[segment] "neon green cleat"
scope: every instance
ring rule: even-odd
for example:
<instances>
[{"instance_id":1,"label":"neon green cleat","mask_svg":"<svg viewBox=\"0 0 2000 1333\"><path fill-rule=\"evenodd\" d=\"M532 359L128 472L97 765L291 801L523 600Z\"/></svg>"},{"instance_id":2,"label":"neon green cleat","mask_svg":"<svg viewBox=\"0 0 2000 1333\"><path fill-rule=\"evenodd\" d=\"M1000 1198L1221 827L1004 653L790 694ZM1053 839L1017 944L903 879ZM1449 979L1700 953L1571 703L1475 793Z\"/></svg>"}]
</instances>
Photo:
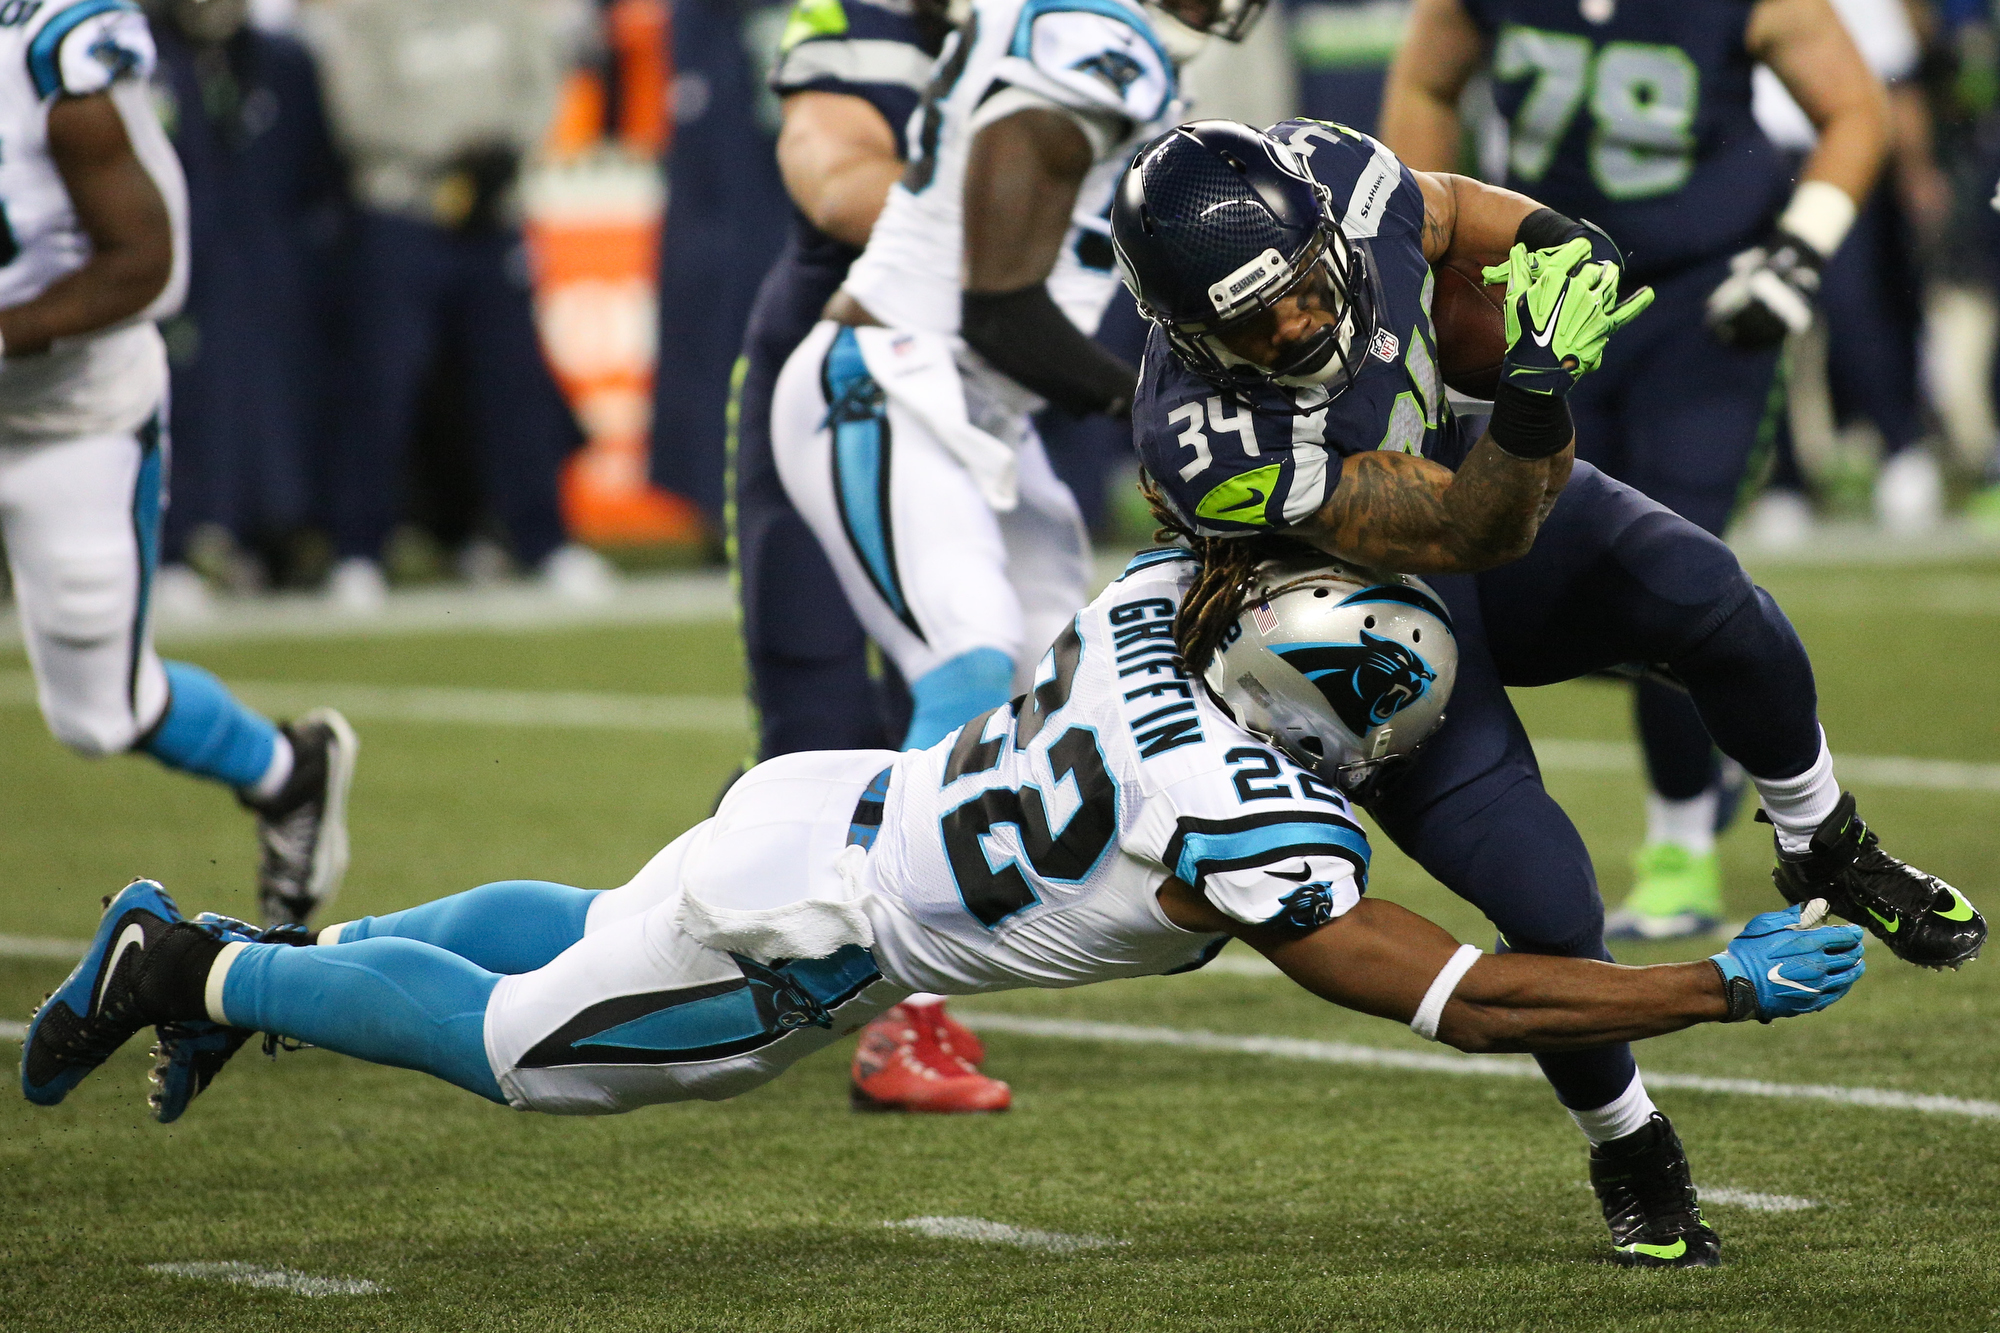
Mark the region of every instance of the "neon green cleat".
<instances>
[{"instance_id":1,"label":"neon green cleat","mask_svg":"<svg viewBox=\"0 0 2000 1333\"><path fill-rule=\"evenodd\" d=\"M1672 843L1647 843L1634 854L1635 884L1624 904L1607 921L1606 938L1628 940L1667 940L1705 935L1715 930L1722 921L1721 877L1718 856L1714 851L1698 855Z\"/></svg>"}]
</instances>

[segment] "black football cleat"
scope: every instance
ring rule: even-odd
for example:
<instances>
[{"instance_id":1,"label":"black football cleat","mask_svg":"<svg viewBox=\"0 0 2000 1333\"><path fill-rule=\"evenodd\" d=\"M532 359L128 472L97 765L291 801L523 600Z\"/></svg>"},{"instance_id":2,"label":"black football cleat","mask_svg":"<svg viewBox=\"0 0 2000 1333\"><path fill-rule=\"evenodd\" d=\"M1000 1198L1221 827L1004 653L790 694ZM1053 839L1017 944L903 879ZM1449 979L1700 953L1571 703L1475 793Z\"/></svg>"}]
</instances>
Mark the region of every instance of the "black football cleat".
<instances>
[{"instance_id":1,"label":"black football cleat","mask_svg":"<svg viewBox=\"0 0 2000 1333\"><path fill-rule=\"evenodd\" d=\"M171 897L154 881L140 879L106 902L105 912L86 953L71 974L35 1012L25 1036L21 1067L23 1095L35 1105L58 1105L76 1085L138 1031L157 1020L148 985L165 942L185 927ZM169 962L180 950L168 947Z\"/></svg>"},{"instance_id":2,"label":"black football cleat","mask_svg":"<svg viewBox=\"0 0 2000 1333\"><path fill-rule=\"evenodd\" d=\"M1923 967L1956 969L1977 956L1987 936L1987 923L1964 895L1950 885L1880 850L1878 836L1859 819L1852 793L1843 793L1837 806L1813 834L1808 851L1791 855L1780 849L1772 877L1782 895L1793 904L1824 897L1833 912L1871 931L1901 960Z\"/></svg>"},{"instance_id":3,"label":"black football cleat","mask_svg":"<svg viewBox=\"0 0 2000 1333\"><path fill-rule=\"evenodd\" d=\"M1612 1236L1614 1264L1630 1267L1719 1267L1720 1241L1717 1233L1703 1222L1683 1146L1667 1118L1656 1111L1641 1130L1590 1149L1590 1178Z\"/></svg>"},{"instance_id":4,"label":"black football cleat","mask_svg":"<svg viewBox=\"0 0 2000 1333\"><path fill-rule=\"evenodd\" d=\"M346 806L359 746L354 730L336 710L319 708L282 728L294 752L294 768L284 787L266 802L242 797L243 804L256 813L261 851L258 882L260 908L266 925L303 924L316 909L334 899L350 860Z\"/></svg>"},{"instance_id":5,"label":"black football cleat","mask_svg":"<svg viewBox=\"0 0 2000 1333\"><path fill-rule=\"evenodd\" d=\"M164 1124L178 1120L192 1100L205 1090L222 1068L255 1033L201 1018L163 1022L157 1024L148 1102L153 1119ZM203 913L190 922L217 942L312 944L314 936L301 926L283 925L263 929L219 914ZM275 1045L267 1041L267 1051Z\"/></svg>"}]
</instances>

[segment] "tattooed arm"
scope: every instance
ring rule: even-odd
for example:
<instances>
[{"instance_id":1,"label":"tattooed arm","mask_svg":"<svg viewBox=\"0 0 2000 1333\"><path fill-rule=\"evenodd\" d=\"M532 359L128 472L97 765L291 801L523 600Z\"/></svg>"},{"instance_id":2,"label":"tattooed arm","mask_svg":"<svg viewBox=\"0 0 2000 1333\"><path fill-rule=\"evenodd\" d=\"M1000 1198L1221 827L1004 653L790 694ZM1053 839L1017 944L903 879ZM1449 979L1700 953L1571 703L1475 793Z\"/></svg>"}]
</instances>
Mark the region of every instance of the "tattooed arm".
<instances>
[{"instance_id":1,"label":"tattooed arm","mask_svg":"<svg viewBox=\"0 0 2000 1333\"><path fill-rule=\"evenodd\" d=\"M1422 247L1426 260L1434 265L1449 264L1467 271L1503 261L1514 244L1522 220L1544 206L1526 196L1455 174L1418 171L1414 173L1424 198L1425 216L1422 228Z\"/></svg>"},{"instance_id":2,"label":"tattooed arm","mask_svg":"<svg viewBox=\"0 0 2000 1333\"><path fill-rule=\"evenodd\" d=\"M1506 453L1487 435L1480 440L1456 473L1433 461L1394 451L1376 451L1347 456L1332 494L1316 513L1288 532L1337 556L1369 566L1416 574L1474 573L1516 560L1530 550L1540 525L1569 477L1572 449L1547 459L1521 460Z\"/></svg>"},{"instance_id":3,"label":"tattooed arm","mask_svg":"<svg viewBox=\"0 0 2000 1333\"><path fill-rule=\"evenodd\" d=\"M1293 532L1328 552L1360 563L1415 574L1471 573L1507 563L1524 555L1568 478L1574 447L1548 459L1523 460L1504 452L1489 436L1483 436L1456 473L1435 462L1388 450L1347 457L1339 483L1325 504ZM1458 175L1415 172L1426 205L1421 242L1426 259L1470 270L1505 259L1523 219L1541 207L1527 197Z\"/></svg>"}]
</instances>

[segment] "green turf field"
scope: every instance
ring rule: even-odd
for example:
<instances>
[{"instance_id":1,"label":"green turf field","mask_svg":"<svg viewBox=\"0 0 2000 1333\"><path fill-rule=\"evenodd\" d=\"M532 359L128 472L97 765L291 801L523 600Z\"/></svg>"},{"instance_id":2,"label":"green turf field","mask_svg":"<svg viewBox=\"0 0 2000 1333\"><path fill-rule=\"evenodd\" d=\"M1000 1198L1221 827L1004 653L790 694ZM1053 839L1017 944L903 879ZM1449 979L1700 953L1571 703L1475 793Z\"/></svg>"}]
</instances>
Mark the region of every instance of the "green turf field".
<instances>
[{"instance_id":1,"label":"green turf field","mask_svg":"<svg viewBox=\"0 0 2000 1333\"><path fill-rule=\"evenodd\" d=\"M1245 1054L993 1032L989 1068L1016 1087L1014 1112L977 1121L860 1118L845 1110L843 1046L748 1097L592 1121L530 1118L424 1078L309 1050L267 1062L246 1051L178 1126L148 1122L139 1042L52 1111L0 1094L0 1329L313 1328L741 1330L1346 1329L1987 1329L2000 1327L2000 1119L1662 1088L1705 1187L1811 1201L1789 1212L1713 1203L1728 1266L1715 1272L1632 1274L1607 1267L1579 1138L1539 1081L1323 1064ZM335 918L390 909L497 878L534 877L608 888L705 812L742 748L727 625L220 643L179 653L285 702L302 682L338 687L364 707L353 870ZM1775 571L1763 579L1794 612L1819 665L1824 715L1838 752L1986 765L1928 772L1943 788L1854 784L1891 848L2000 908L2000 564ZM99 898L139 873L161 878L186 908L250 913L250 824L225 795L131 759L90 765L58 749L21 697L22 659L0 650L0 936L79 939L92 928ZM1640 1049L1652 1071L2000 1100L2000 968L1993 959L1956 974L1916 973L1871 948L1871 974L1831 1013L1771 1027L1699 1028ZM1394 1025L1336 1012L1278 978L1237 971L963 1001L965 1011L1433 1050ZM1591 840L1608 899L1622 896L1640 823L1636 769L1577 745L1549 781ZM1625 740L1623 691L1588 682L1520 696L1531 733L1570 742ZM375 1283L376 1294L315 1297L148 1270L206 1261ZM928 1236L884 1223L957 1216L1118 1243L1055 1251ZM1380 847L1372 886L1485 945L1477 916ZM1767 830L1744 823L1725 842L1733 911L1770 907ZM68 962L0 957L0 1018L21 1020ZM615 699L595 725L563 724L582 704L522 709L519 691L695 697L656 715ZM499 720L415 720L424 688L459 690ZM1700 956L1712 945L1635 950L1630 962Z\"/></svg>"}]
</instances>

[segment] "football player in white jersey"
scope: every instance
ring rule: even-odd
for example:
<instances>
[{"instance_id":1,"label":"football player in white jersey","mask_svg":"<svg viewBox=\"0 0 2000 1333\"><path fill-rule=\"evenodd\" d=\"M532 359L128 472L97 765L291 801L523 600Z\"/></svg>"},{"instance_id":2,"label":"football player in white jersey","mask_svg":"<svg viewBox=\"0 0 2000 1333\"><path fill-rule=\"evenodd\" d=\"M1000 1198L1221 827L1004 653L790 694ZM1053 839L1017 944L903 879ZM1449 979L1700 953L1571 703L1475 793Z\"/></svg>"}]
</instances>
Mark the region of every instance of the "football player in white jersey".
<instances>
[{"instance_id":1,"label":"football player in white jersey","mask_svg":"<svg viewBox=\"0 0 2000 1333\"><path fill-rule=\"evenodd\" d=\"M915 710L905 744L921 748L1015 692L1037 655L1088 596L1088 542L1074 499L1050 467L1029 415L1050 402L1078 413L1128 413L1137 372L1090 339L1116 284L1106 215L1116 180L1134 148L1178 116L1177 68L1213 33L1240 38L1263 8L1263 0L976 0L966 21L947 41L911 130L911 161L823 320L789 359L775 389L771 426L774 455L788 496L816 534L863 624L909 682Z\"/></svg>"},{"instance_id":2,"label":"football player in white jersey","mask_svg":"<svg viewBox=\"0 0 2000 1333\"><path fill-rule=\"evenodd\" d=\"M1181 665L1175 623L1197 567L1184 550L1145 553L1062 633L1032 674L1032 689L923 751L804 752L765 762L733 786L715 815L672 843L623 888L602 893L517 880L272 943L221 917L185 921L158 883L138 880L111 902L88 953L30 1025L21 1069L27 1098L51 1105L144 1025L279 1034L375 1062L423 1070L500 1103L556 1114L608 1113L671 1100L728 1098L760 1084L917 990L968 994L1195 970L1239 937L1311 992L1469 1051L1556 1050L1638 1039L1705 1022L1793 1016L1833 1004L1862 973L1860 928L1818 926L1822 902L1764 915L1710 960L1645 968L1522 952L1488 956L1404 908L1365 896L1370 846L1338 785L1422 741L1442 715L1457 663L1445 609L1421 582L1306 563L1266 565L1221 614L1234 614L1206 688ZM176 1115L221 1060L166 1081Z\"/></svg>"},{"instance_id":3,"label":"football player in white jersey","mask_svg":"<svg viewBox=\"0 0 2000 1333\"><path fill-rule=\"evenodd\" d=\"M11 0L0 7L0 422L0 523L42 714L58 740L91 757L140 749L174 768L227 784L258 817L262 854L259 883L261 908L272 921L298 921L337 890L348 856L343 810L357 743L338 713L322 709L282 728L246 709L206 670L158 658L151 639L149 594L164 498L166 355L153 320L176 309L186 287L186 207L183 177L145 91L155 53L145 18L130 0Z\"/></svg>"}]
</instances>

